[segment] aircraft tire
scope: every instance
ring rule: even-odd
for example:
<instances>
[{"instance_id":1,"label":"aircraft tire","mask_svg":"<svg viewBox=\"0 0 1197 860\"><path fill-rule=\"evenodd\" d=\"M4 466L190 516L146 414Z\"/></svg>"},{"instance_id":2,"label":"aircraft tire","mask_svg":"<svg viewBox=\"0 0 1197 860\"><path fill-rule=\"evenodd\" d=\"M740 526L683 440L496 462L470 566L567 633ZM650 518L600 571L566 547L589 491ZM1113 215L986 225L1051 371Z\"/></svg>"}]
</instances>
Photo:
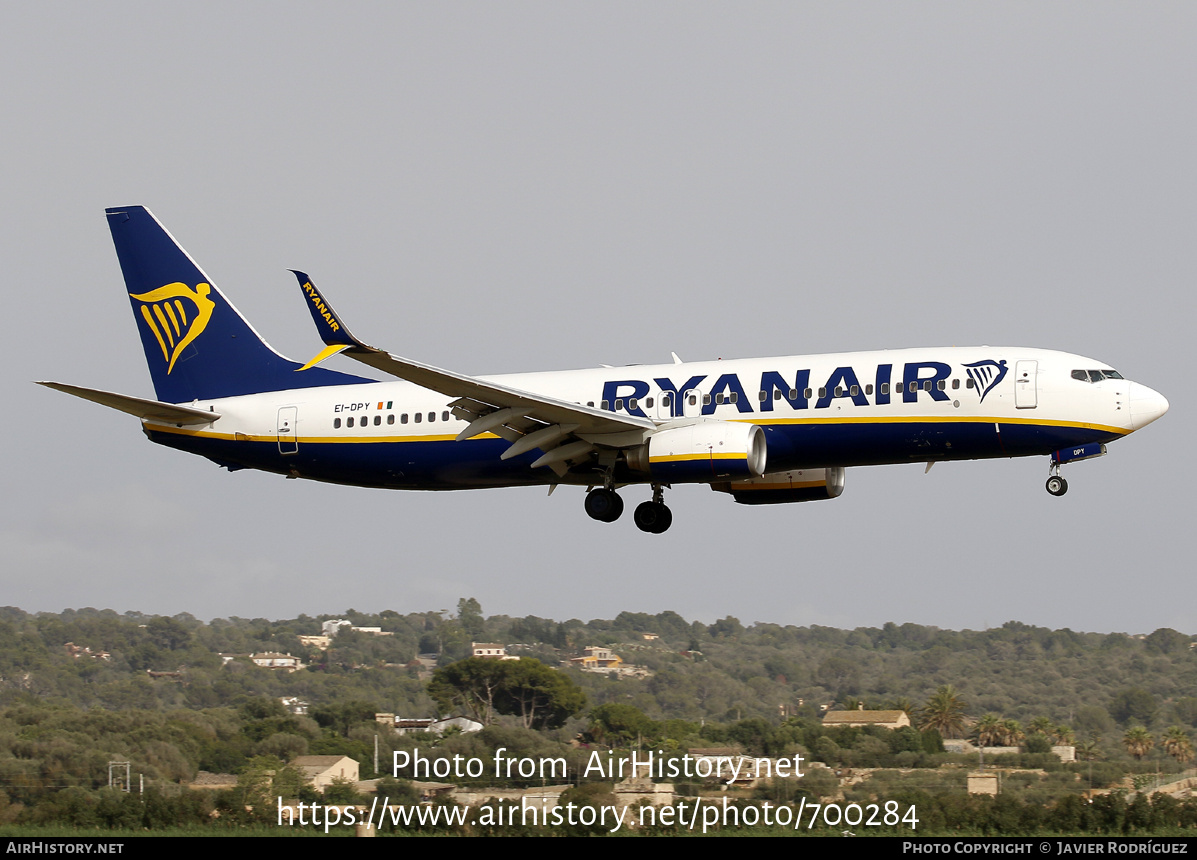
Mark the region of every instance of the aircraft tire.
<instances>
[{"instance_id":1,"label":"aircraft tire","mask_svg":"<svg viewBox=\"0 0 1197 860\"><path fill-rule=\"evenodd\" d=\"M637 527L642 531L653 534L661 534L669 528L672 522L672 514L669 508L662 503L648 501L639 505L634 512L634 520Z\"/></svg>"},{"instance_id":2,"label":"aircraft tire","mask_svg":"<svg viewBox=\"0 0 1197 860\"><path fill-rule=\"evenodd\" d=\"M621 516L624 508L623 499L614 491L603 488L592 490L587 496L585 502L585 510L590 517L601 522L613 522Z\"/></svg>"},{"instance_id":3,"label":"aircraft tire","mask_svg":"<svg viewBox=\"0 0 1197 860\"><path fill-rule=\"evenodd\" d=\"M1062 496L1067 492L1068 486L1067 482L1063 477L1057 476L1050 476L1046 483L1046 488L1049 493L1054 496Z\"/></svg>"}]
</instances>

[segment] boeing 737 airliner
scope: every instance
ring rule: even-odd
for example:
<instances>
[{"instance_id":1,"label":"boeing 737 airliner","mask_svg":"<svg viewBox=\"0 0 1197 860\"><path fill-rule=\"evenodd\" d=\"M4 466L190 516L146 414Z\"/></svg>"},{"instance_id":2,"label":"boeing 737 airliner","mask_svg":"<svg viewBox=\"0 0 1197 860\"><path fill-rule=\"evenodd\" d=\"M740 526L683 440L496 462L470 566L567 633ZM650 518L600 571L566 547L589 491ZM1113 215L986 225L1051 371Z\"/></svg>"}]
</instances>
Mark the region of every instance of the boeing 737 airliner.
<instances>
[{"instance_id":1,"label":"boeing 737 airliner","mask_svg":"<svg viewBox=\"0 0 1197 860\"><path fill-rule=\"evenodd\" d=\"M230 470L253 468L299 478L371 487L435 490L569 484L588 487L585 509L593 519L611 523L622 515L621 485L647 485L652 495L635 509L634 521L643 532L664 533L673 520L662 491L676 483L704 483L744 504L769 504L836 498L843 489L846 466L1048 455L1048 492L1058 496L1068 489L1060 465L1103 455L1107 444L1162 417L1169 403L1156 391L1125 379L1103 362L1055 351L1006 347L940 348L681 363L473 378L392 355L356 339L306 274L294 273L326 348L305 365L286 359L265 342L146 208L120 207L106 212L156 393L156 401L52 382L41 384L138 416L151 441L207 457ZM398 379L378 381L316 366L339 352Z\"/></svg>"}]
</instances>

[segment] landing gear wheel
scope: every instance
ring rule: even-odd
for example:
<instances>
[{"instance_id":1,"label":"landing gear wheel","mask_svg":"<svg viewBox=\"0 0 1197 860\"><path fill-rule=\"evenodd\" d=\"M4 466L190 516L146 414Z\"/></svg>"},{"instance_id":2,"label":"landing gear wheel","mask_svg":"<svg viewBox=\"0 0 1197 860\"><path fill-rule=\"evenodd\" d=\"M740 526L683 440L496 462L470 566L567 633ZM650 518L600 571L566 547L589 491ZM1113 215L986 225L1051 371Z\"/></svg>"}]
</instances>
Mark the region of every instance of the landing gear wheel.
<instances>
[{"instance_id":1,"label":"landing gear wheel","mask_svg":"<svg viewBox=\"0 0 1197 860\"><path fill-rule=\"evenodd\" d=\"M660 534L666 531L672 523L672 514L669 508L661 502L647 501L636 507L634 514L634 520L637 527L642 531L653 534Z\"/></svg>"},{"instance_id":2,"label":"landing gear wheel","mask_svg":"<svg viewBox=\"0 0 1197 860\"><path fill-rule=\"evenodd\" d=\"M1062 477L1054 475L1047 479L1046 488L1049 493L1054 496L1062 496L1067 492L1068 486L1067 481Z\"/></svg>"},{"instance_id":3,"label":"landing gear wheel","mask_svg":"<svg viewBox=\"0 0 1197 860\"><path fill-rule=\"evenodd\" d=\"M603 522L613 522L621 516L624 506L622 498L613 490L602 488L591 491L585 498L585 511L591 518Z\"/></svg>"}]
</instances>

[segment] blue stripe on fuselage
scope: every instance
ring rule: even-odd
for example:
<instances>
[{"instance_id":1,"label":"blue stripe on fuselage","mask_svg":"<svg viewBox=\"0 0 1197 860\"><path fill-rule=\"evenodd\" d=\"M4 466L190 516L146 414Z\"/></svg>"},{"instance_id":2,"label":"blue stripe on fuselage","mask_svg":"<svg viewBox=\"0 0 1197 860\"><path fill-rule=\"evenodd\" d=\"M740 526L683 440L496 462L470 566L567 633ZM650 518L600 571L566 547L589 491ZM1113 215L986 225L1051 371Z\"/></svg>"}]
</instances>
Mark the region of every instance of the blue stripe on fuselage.
<instances>
[{"instance_id":1,"label":"blue stripe on fuselage","mask_svg":"<svg viewBox=\"0 0 1197 860\"><path fill-rule=\"evenodd\" d=\"M503 439L384 441L309 442L299 438L297 454L282 455L274 438L245 441L146 427L147 436L156 443L205 456L227 466L234 465L343 484L401 489L460 489L557 483L561 480L549 468L529 469L541 452L535 451L504 461L499 457L510 444ZM1045 454L1067 447L1116 439L1118 434L1092 427L1026 423L1003 424L985 420L941 422L931 420L915 422L780 423L761 425L767 441L768 471L913 462L996 458ZM647 477L625 474L627 482L645 481Z\"/></svg>"}]
</instances>

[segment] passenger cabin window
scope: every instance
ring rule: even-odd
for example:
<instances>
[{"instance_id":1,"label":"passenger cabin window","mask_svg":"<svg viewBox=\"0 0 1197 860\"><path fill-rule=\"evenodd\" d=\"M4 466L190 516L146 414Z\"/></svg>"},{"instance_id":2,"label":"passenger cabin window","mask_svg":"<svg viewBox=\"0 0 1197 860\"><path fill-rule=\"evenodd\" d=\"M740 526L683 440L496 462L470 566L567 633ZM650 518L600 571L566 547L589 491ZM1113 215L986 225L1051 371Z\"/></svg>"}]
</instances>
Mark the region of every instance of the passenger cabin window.
<instances>
[{"instance_id":1,"label":"passenger cabin window","mask_svg":"<svg viewBox=\"0 0 1197 860\"><path fill-rule=\"evenodd\" d=\"M966 382L966 389L973 389L975 386L974 380L970 377Z\"/></svg>"},{"instance_id":2,"label":"passenger cabin window","mask_svg":"<svg viewBox=\"0 0 1197 860\"><path fill-rule=\"evenodd\" d=\"M339 429L342 423L340 418L335 418L333 424L334 429Z\"/></svg>"},{"instance_id":3,"label":"passenger cabin window","mask_svg":"<svg viewBox=\"0 0 1197 860\"><path fill-rule=\"evenodd\" d=\"M645 401L645 408L652 409L654 405L654 398L648 397Z\"/></svg>"},{"instance_id":4,"label":"passenger cabin window","mask_svg":"<svg viewBox=\"0 0 1197 860\"><path fill-rule=\"evenodd\" d=\"M421 423L423 417L423 413L414 413L414 423Z\"/></svg>"},{"instance_id":5,"label":"passenger cabin window","mask_svg":"<svg viewBox=\"0 0 1197 860\"><path fill-rule=\"evenodd\" d=\"M381 416L375 415L372 423L376 426L381 426Z\"/></svg>"},{"instance_id":6,"label":"passenger cabin window","mask_svg":"<svg viewBox=\"0 0 1197 860\"><path fill-rule=\"evenodd\" d=\"M724 401L724 394L716 394L715 397L715 404L722 404Z\"/></svg>"},{"instance_id":7,"label":"passenger cabin window","mask_svg":"<svg viewBox=\"0 0 1197 860\"><path fill-rule=\"evenodd\" d=\"M957 378L952 380L952 386L953 390L959 389L960 385L960 380Z\"/></svg>"},{"instance_id":8,"label":"passenger cabin window","mask_svg":"<svg viewBox=\"0 0 1197 860\"><path fill-rule=\"evenodd\" d=\"M354 419L355 418L351 417L347 419L346 424L347 428L352 428L354 425Z\"/></svg>"},{"instance_id":9,"label":"passenger cabin window","mask_svg":"<svg viewBox=\"0 0 1197 860\"><path fill-rule=\"evenodd\" d=\"M450 420L450 414L447 410L442 413L442 421L447 422Z\"/></svg>"},{"instance_id":10,"label":"passenger cabin window","mask_svg":"<svg viewBox=\"0 0 1197 860\"><path fill-rule=\"evenodd\" d=\"M941 379L937 381L936 386L938 390L942 391L946 389L946 380Z\"/></svg>"},{"instance_id":11,"label":"passenger cabin window","mask_svg":"<svg viewBox=\"0 0 1197 860\"><path fill-rule=\"evenodd\" d=\"M711 402L711 394L703 394L703 405L709 405Z\"/></svg>"},{"instance_id":12,"label":"passenger cabin window","mask_svg":"<svg viewBox=\"0 0 1197 860\"><path fill-rule=\"evenodd\" d=\"M819 397L822 398L826 397L827 391L826 387L820 387L819 390Z\"/></svg>"},{"instance_id":13,"label":"passenger cabin window","mask_svg":"<svg viewBox=\"0 0 1197 860\"><path fill-rule=\"evenodd\" d=\"M392 413L387 415L387 424L392 426L395 422L395 415Z\"/></svg>"},{"instance_id":14,"label":"passenger cabin window","mask_svg":"<svg viewBox=\"0 0 1197 860\"><path fill-rule=\"evenodd\" d=\"M400 417L400 424L407 424L409 420L409 417L407 413L403 413Z\"/></svg>"},{"instance_id":15,"label":"passenger cabin window","mask_svg":"<svg viewBox=\"0 0 1197 860\"><path fill-rule=\"evenodd\" d=\"M880 387L880 394L884 395L888 395L890 392L890 383L882 383Z\"/></svg>"},{"instance_id":16,"label":"passenger cabin window","mask_svg":"<svg viewBox=\"0 0 1197 860\"><path fill-rule=\"evenodd\" d=\"M874 387L872 384L867 384L865 387L865 394L869 396L873 395Z\"/></svg>"}]
</instances>

